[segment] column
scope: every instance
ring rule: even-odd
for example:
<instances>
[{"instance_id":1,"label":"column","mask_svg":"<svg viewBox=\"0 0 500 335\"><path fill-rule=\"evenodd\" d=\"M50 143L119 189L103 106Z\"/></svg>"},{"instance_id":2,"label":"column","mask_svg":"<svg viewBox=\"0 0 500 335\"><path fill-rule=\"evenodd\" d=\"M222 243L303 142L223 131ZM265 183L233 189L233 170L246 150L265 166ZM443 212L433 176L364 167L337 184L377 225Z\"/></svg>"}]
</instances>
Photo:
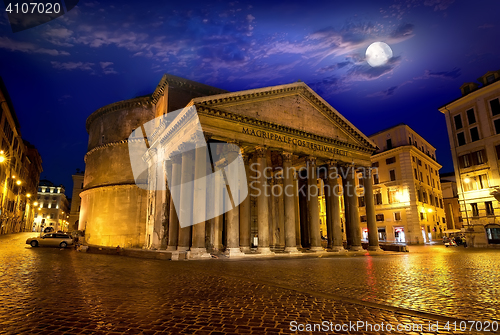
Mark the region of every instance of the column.
<instances>
[{"instance_id":1,"label":"column","mask_svg":"<svg viewBox=\"0 0 500 335\"><path fill-rule=\"evenodd\" d=\"M318 200L319 190L317 184L316 158L311 156L306 159L307 165L308 183L307 194L308 200L307 204L308 208L309 226L310 232L310 251L322 251L323 249L321 245L320 222L319 221L319 204Z\"/></svg>"},{"instance_id":2,"label":"column","mask_svg":"<svg viewBox=\"0 0 500 335\"><path fill-rule=\"evenodd\" d=\"M179 204L180 194L180 188L174 188L172 187L180 184L181 176L181 160L182 158L180 154L176 152L171 154L171 163L172 169L171 176L169 179L169 187L171 195L170 200L169 228L168 231L168 245L167 250L172 251L177 250L178 240L179 222L177 212L175 208L175 203Z\"/></svg>"},{"instance_id":3,"label":"column","mask_svg":"<svg viewBox=\"0 0 500 335\"><path fill-rule=\"evenodd\" d=\"M372 171L370 167L364 167L363 175L364 193L367 223L369 244L368 251L382 251L379 246L378 235L378 230L376 222L374 203L373 187L372 180Z\"/></svg>"},{"instance_id":4,"label":"column","mask_svg":"<svg viewBox=\"0 0 500 335\"><path fill-rule=\"evenodd\" d=\"M226 254L231 257L239 256L243 256L239 247L239 201L239 186L234 189L227 190L230 192L233 201L234 207L226 213L227 219L227 241ZM228 179L228 184L235 185L239 185L239 163L238 157L240 152L240 149L236 142L231 142L226 148L226 159L228 163L227 168L228 172L226 176L228 178L233 178L231 183Z\"/></svg>"},{"instance_id":5,"label":"column","mask_svg":"<svg viewBox=\"0 0 500 335\"><path fill-rule=\"evenodd\" d=\"M191 257L204 256L208 256L205 244L205 238L207 206L207 198L210 196L208 192L207 185L206 176L211 173L211 167L207 151L208 147L204 146L201 146L195 149L194 172L194 192L193 219L192 238ZM206 140L200 133L195 140L199 143Z\"/></svg>"},{"instance_id":6,"label":"column","mask_svg":"<svg viewBox=\"0 0 500 335\"><path fill-rule=\"evenodd\" d=\"M329 163L328 177L327 182L329 186L329 190L330 194L329 199L329 203L331 218L330 222L332 243L331 241L331 250L336 252L345 250L343 246L343 236L341 226L341 217L340 194L341 186L339 182L338 175L338 169L336 165L332 162Z\"/></svg>"},{"instance_id":7,"label":"column","mask_svg":"<svg viewBox=\"0 0 500 335\"><path fill-rule=\"evenodd\" d=\"M358 203L358 199L356 191L355 176L356 174L354 166L350 166L346 168L346 187L344 191L344 196L347 197L349 208L349 225L347 229L349 230L350 242L350 251L357 251L362 250L361 241L361 237L359 217Z\"/></svg>"},{"instance_id":8,"label":"column","mask_svg":"<svg viewBox=\"0 0 500 335\"><path fill-rule=\"evenodd\" d=\"M256 147L256 152L258 169L257 176L257 182L259 193L257 200L257 207L258 213L257 217L258 225L258 247L257 251L262 254L269 254L271 253L269 245L269 216L268 199L267 178L265 175L267 164L267 148L263 147Z\"/></svg>"},{"instance_id":9,"label":"column","mask_svg":"<svg viewBox=\"0 0 500 335\"><path fill-rule=\"evenodd\" d=\"M295 201L294 172L292 168L292 153L286 152L282 152L283 166L283 184L284 206L284 218L285 240L285 252L294 253L298 253L296 237L296 219L295 212L296 214Z\"/></svg>"},{"instance_id":10,"label":"column","mask_svg":"<svg viewBox=\"0 0 500 335\"><path fill-rule=\"evenodd\" d=\"M193 156L192 149L195 148L191 145L186 145L181 145L182 155L181 176L180 201L179 220L180 224L188 225L179 228L179 232L178 251L185 251L189 250L191 242L191 232L193 220L193 186L191 182L193 181Z\"/></svg>"},{"instance_id":11,"label":"column","mask_svg":"<svg viewBox=\"0 0 500 335\"><path fill-rule=\"evenodd\" d=\"M240 247L242 252L250 252L251 240L251 215L250 192L250 187L248 187L248 195L242 202L239 207L240 215L239 227L240 233L239 231ZM243 154L243 159L245 166L245 170L247 182L251 182L250 167L250 160L248 154Z\"/></svg>"}]
</instances>

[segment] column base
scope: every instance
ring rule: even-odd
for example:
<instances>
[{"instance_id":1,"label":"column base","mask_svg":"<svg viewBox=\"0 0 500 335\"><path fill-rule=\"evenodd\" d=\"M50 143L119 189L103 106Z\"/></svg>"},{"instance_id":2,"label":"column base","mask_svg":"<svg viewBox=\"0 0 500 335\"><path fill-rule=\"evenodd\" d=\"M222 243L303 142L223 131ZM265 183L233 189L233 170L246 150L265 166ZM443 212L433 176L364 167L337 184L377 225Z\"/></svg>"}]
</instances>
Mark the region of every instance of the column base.
<instances>
[{"instance_id":1,"label":"column base","mask_svg":"<svg viewBox=\"0 0 500 335\"><path fill-rule=\"evenodd\" d=\"M385 251L378 246L369 246L368 249L368 251L375 252L382 252Z\"/></svg>"},{"instance_id":2,"label":"column base","mask_svg":"<svg viewBox=\"0 0 500 335\"><path fill-rule=\"evenodd\" d=\"M168 251L176 251L177 250L177 246L169 246L165 249Z\"/></svg>"},{"instance_id":3,"label":"column base","mask_svg":"<svg viewBox=\"0 0 500 335\"><path fill-rule=\"evenodd\" d=\"M208 253L207 252L206 248L191 248L191 250L187 252L187 258L190 259L203 259L207 258L210 259L211 257L212 256Z\"/></svg>"},{"instance_id":4,"label":"column base","mask_svg":"<svg viewBox=\"0 0 500 335\"><path fill-rule=\"evenodd\" d=\"M270 255L274 253L270 250L270 247L258 247L257 249L257 253L261 254L262 255Z\"/></svg>"},{"instance_id":5,"label":"column base","mask_svg":"<svg viewBox=\"0 0 500 335\"><path fill-rule=\"evenodd\" d=\"M322 247L310 247L309 251L312 252L316 252L322 251L326 250Z\"/></svg>"},{"instance_id":6,"label":"column base","mask_svg":"<svg viewBox=\"0 0 500 335\"><path fill-rule=\"evenodd\" d=\"M329 250L329 251L334 252L347 252L347 250L342 246L332 246Z\"/></svg>"},{"instance_id":7,"label":"column base","mask_svg":"<svg viewBox=\"0 0 500 335\"><path fill-rule=\"evenodd\" d=\"M241 251L244 253L250 253L251 251L251 250L250 246L242 246L244 247L240 247Z\"/></svg>"},{"instance_id":8,"label":"column base","mask_svg":"<svg viewBox=\"0 0 500 335\"><path fill-rule=\"evenodd\" d=\"M171 260L174 261L183 260L187 259L187 252L183 251L173 251L171 256Z\"/></svg>"},{"instance_id":9,"label":"column base","mask_svg":"<svg viewBox=\"0 0 500 335\"><path fill-rule=\"evenodd\" d=\"M227 248L225 252L225 255L231 258L236 257L244 257L245 255L241 250L239 247L237 248Z\"/></svg>"},{"instance_id":10,"label":"column base","mask_svg":"<svg viewBox=\"0 0 500 335\"><path fill-rule=\"evenodd\" d=\"M182 246L178 246L177 249L177 251L181 251L180 252L184 251L188 251L189 249L189 247Z\"/></svg>"},{"instance_id":11,"label":"column base","mask_svg":"<svg viewBox=\"0 0 500 335\"><path fill-rule=\"evenodd\" d=\"M284 251L291 254L298 254L302 253L296 248L298 247L286 247Z\"/></svg>"},{"instance_id":12,"label":"column base","mask_svg":"<svg viewBox=\"0 0 500 335\"><path fill-rule=\"evenodd\" d=\"M365 250L361 247L363 246L350 246L349 251L362 251Z\"/></svg>"}]
</instances>

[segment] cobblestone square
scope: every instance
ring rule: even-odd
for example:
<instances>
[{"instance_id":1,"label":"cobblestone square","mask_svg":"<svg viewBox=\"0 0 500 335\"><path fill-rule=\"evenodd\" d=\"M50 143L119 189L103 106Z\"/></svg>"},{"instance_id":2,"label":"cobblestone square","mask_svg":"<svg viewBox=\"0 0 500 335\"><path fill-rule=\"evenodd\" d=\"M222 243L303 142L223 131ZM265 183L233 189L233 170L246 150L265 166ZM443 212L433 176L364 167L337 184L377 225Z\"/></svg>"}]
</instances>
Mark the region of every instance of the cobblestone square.
<instances>
[{"instance_id":1,"label":"cobblestone square","mask_svg":"<svg viewBox=\"0 0 500 335\"><path fill-rule=\"evenodd\" d=\"M410 252L394 255L323 258L181 261L176 262L83 253L55 248L33 248L23 243L33 232L0 236L0 334L291 334L300 328L328 322L328 331L297 331L301 334L350 333L384 334L389 332L375 329L382 324L392 326L392 333L419 334L452 334L481 333L475 330L444 329L446 322L480 321L482 325L499 320L498 287L500 252L492 250L466 248L446 248L442 245L410 247ZM347 325L363 321L365 326L355 329ZM396 331L397 326L414 327L414 331L406 330ZM438 324L439 330L429 329L430 324Z\"/></svg>"}]
</instances>

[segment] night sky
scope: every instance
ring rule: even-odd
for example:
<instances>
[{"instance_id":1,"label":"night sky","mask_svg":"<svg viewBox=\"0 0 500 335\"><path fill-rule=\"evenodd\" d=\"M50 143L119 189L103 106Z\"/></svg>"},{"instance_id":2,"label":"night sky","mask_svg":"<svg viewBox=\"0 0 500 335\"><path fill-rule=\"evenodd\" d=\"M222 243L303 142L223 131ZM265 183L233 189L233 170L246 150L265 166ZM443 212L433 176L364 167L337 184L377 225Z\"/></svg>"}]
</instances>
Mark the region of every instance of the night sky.
<instances>
[{"instance_id":1,"label":"night sky","mask_svg":"<svg viewBox=\"0 0 500 335\"><path fill-rule=\"evenodd\" d=\"M499 1L412 0L368 1L286 2L270 1L257 2L163 1L120 1L112 5L108 2L80 1L77 7L55 20L24 31L13 33L5 13L0 19L0 73L8 89L21 124L21 135L36 146L41 153L44 171L41 177L66 186L68 195L72 187L71 175L78 168L83 169L88 137L84 121L96 109L110 103L151 93L165 72L232 91L289 83L302 80L317 92L358 128L367 135L402 122L407 124L437 148L437 160L443 166L442 173L453 170L444 116L436 108L460 96L459 87L465 82L474 81L488 71L500 69L500 45ZM371 42L383 41L392 48L394 56L385 66L371 68L365 60L365 51Z\"/></svg>"}]
</instances>

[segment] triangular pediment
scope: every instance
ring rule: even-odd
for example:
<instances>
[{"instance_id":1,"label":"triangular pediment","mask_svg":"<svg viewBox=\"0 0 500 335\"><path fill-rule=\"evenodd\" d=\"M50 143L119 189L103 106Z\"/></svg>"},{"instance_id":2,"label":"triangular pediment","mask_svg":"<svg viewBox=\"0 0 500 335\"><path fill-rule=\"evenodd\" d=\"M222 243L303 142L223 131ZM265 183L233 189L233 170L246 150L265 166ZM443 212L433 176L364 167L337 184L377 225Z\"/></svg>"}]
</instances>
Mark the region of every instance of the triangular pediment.
<instances>
[{"instance_id":1,"label":"triangular pediment","mask_svg":"<svg viewBox=\"0 0 500 335\"><path fill-rule=\"evenodd\" d=\"M376 150L376 145L366 136L355 127L337 111L305 84L301 82L291 84L223 94L193 99L192 103L200 107L206 107L233 114L274 124L331 139L365 149Z\"/></svg>"}]
</instances>

